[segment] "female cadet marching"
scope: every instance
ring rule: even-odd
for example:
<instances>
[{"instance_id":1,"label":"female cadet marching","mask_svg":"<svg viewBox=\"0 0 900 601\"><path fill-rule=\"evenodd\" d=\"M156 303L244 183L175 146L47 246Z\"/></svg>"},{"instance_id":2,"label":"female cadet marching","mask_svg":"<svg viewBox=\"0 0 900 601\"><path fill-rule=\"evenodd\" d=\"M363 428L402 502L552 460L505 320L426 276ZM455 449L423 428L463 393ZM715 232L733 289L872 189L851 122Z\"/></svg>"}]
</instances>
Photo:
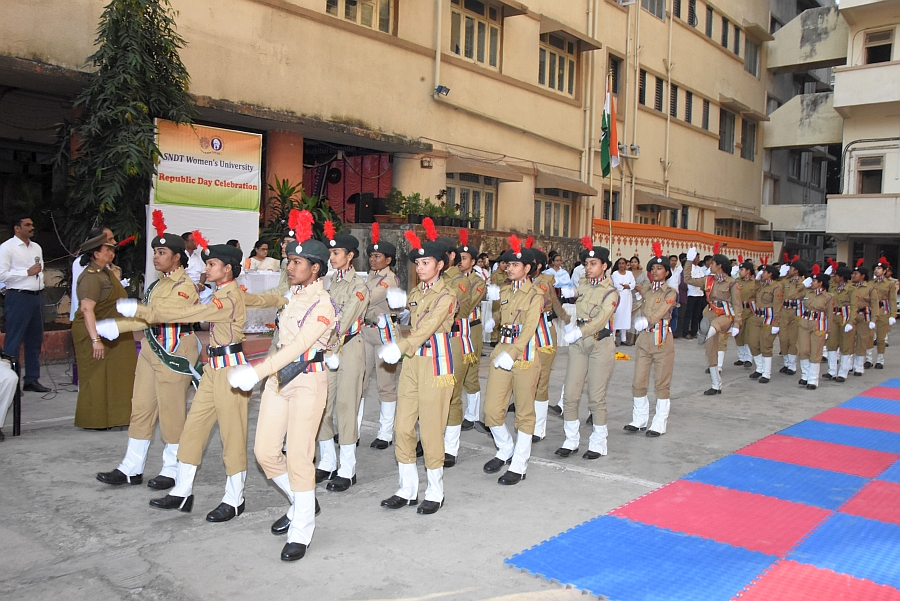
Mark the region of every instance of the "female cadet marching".
<instances>
[{"instance_id":1,"label":"female cadet marching","mask_svg":"<svg viewBox=\"0 0 900 601\"><path fill-rule=\"evenodd\" d=\"M321 278L326 272L330 253L324 244L312 239L312 215L302 210L302 221L295 230L297 240L287 245L289 290L288 304L280 312L278 330L278 350L256 366L243 365L233 368L228 375L228 381L234 387L248 392L263 378L268 376L260 404L254 450L258 462L268 478L282 490L292 503L288 513L272 525L273 534L287 533L287 541L281 552L282 561L295 561L304 557L314 532L317 509L314 459L317 431L325 410L328 377L325 371L324 356L329 340L338 327L335 304L324 289ZM281 452L286 437L287 455Z\"/></svg>"},{"instance_id":2,"label":"female cadet marching","mask_svg":"<svg viewBox=\"0 0 900 601\"><path fill-rule=\"evenodd\" d=\"M833 296L833 312L826 343L829 371L823 375L823 379L832 379L836 382L841 383L845 382L852 366L855 341L855 335L853 323L857 311L856 297L853 287L848 284L852 274L850 268L846 266L838 266L832 275L829 291Z\"/></svg>"},{"instance_id":3,"label":"female cadet marching","mask_svg":"<svg viewBox=\"0 0 900 601\"><path fill-rule=\"evenodd\" d=\"M827 291L830 277L821 271L819 264L813 264L812 269L812 275L805 279L802 284L808 290L802 300L803 304L802 318L799 324L798 345L798 357L800 361L801 377L798 384L810 390L816 390L819 379L819 373L826 335L829 330L829 322L833 317L833 295Z\"/></svg>"},{"instance_id":4,"label":"female cadet marching","mask_svg":"<svg viewBox=\"0 0 900 601\"><path fill-rule=\"evenodd\" d=\"M672 275L668 259L663 257L660 242L653 242L654 258L649 261L646 270L651 283L640 286L641 296L638 315L635 322L635 330L639 332L636 344L637 352L632 387L634 402L632 422L623 427L627 432L646 430L649 418L649 400L647 396L651 365L653 369L657 400L655 413L652 423L645 433L649 437L657 437L665 433L670 407L670 386L674 364L674 341L670 327L671 315L677 299L677 291L667 285L666 280Z\"/></svg>"},{"instance_id":5,"label":"female cadet marching","mask_svg":"<svg viewBox=\"0 0 900 601\"><path fill-rule=\"evenodd\" d=\"M487 292L487 283L475 268L475 263L479 254L477 247L469 243L467 229L460 229L460 245L457 249L458 264L461 272L468 278L470 287L472 311L469 316L470 335L472 343L472 359L465 366L463 389L466 395L466 407L461 426L461 430L471 430L478 424L479 429L484 428L481 419L481 389L478 366L483 348L482 302Z\"/></svg>"},{"instance_id":6,"label":"female cadet marching","mask_svg":"<svg viewBox=\"0 0 900 601\"><path fill-rule=\"evenodd\" d=\"M748 335L746 324L754 313L757 284L755 277L755 268L752 262L743 260L743 256L739 254L738 259L739 266L738 270L739 278L737 285L740 291L742 307L742 322L744 326L735 338L735 342L738 352L738 360L733 364L751 368L753 356L747 339Z\"/></svg>"},{"instance_id":7,"label":"female cadet marching","mask_svg":"<svg viewBox=\"0 0 900 601\"><path fill-rule=\"evenodd\" d=\"M381 502L382 507L393 509L417 505L419 481L416 460L416 424L418 420L428 483L422 503L418 504L417 514L433 514L443 506L444 435L447 424L450 401L455 381L453 359L450 349L450 332L457 306L456 296L448 289L440 274L448 263L445 245L433 240L422 244L415 232L409 230L403 233L410 245L409 260L413 263L420 283L408 296L411 332L400 341L387 343L379 352L379 357L389 364L395 364L405 356L400 375L395 426L395 452L399 473L399 487L395 494Z\"/></svg>"},{"instance_id":8,"label":"female cadet marching","mask_svg":"<svg viewBox=\"0 0 900 601\"><path fill-rule=\"evenodd\" d=\"M588 381L588 401L593 420L593 431L590 437L588 450L582 456L586 459L595 459L607 454L607 427L606 392L615 362L615 344L611 321L619 301L619 292L606 273L610 266L609 251L603 247L594 246L590 238L585 236L581 241L584 248L579 257L585 268L585 278L578 284L576 304L576 320L567 327L564 338L570 346L565 379L563 404L565 441L555 454L565 458L578 450L580 439L578 412L584 383Z\"/></svg>"},{"instance_id":9,"label":"female cadet marching","mask_svg":"<svg viewBox=\"0 0 900 601\"><path fill-rule=\"evenodd\" d=\"M758 379L759 383L766 384L770 382L772 365L774 341L779 331L780 315L783 308L783 292L782 287L776 280L779 272L776 267L765 264L759 280L756 293L754 313L744 326L748 331L748 343L756 365L756 370L748 376L752 379Z\"/></svg>"}]
</instances>

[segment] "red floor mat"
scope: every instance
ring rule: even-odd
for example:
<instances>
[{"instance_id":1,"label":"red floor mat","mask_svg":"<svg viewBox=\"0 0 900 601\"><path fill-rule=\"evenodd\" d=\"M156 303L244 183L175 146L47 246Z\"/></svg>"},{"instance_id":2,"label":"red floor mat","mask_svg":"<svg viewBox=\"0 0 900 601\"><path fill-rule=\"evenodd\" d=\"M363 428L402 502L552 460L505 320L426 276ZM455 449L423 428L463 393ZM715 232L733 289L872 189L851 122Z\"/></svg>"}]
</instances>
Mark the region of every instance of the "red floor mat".
<instances>
[{"instance_id":1,"label":"red floor mat","mask_svg":"<svg viewBox=\"0 0 900 601\"><path fill-rule=\"evenodd\" d=\"M774 434L735 452L735 453L811 467L872 478L880 474L900 457L896 454L782 435Z\"/></svg>"},{"instance_id":2,"label":"red floor mat","mask_svg":"<svg viewBox=\"0 0 900 601\"><path fill-rule=\"evenodd\" d=\"M775 555L783 555L822 520L830 514L828 510L781 500L759 494L743 492L695 482L678 480L609 513L635 521Z\"/></svg>"},{"instance_id":3,"label":"red floor mat","mask_svg":"<svg viewBox=\"0 0 900 601\"><path fill-rule=\"evenodd\" d=\"M894 415L869 411L836 407L823 412L811 418L813 420L837 424L861 427L891 432L900 433L900 415Z\"/></svg>"},{"instance_id":4,"label":"red floor mat","mask_svg":"<svg viewBox=\"0 0 900 601\"><path fill-rule=\"evenodd\" d=\"M864 487L840 509L841 512L867 518L900 525L900 484L891 482L875 480L871 482Z\"/></svg>"},{"instance_id":5,"label":"red floor mat","mask_svg":"<svg viewBox=\"0 0 900 601\"><path fill-rule=\"evenodd\" d=\"M892 587L814 567L790 561L781 561L767 572L750 588L734 598L743 601L900 601L900 591Z\"/></svg>"},{"instance_id":6,"label":"red floor mat","mask_svg":"<svg viewBox=\"0 0 900 601\"><path fill-rule=\"evenodd\" d=\"M860 393L860 396L883 398L900 401L900 388L877 386Z\"/></svg>"}]
</instances>

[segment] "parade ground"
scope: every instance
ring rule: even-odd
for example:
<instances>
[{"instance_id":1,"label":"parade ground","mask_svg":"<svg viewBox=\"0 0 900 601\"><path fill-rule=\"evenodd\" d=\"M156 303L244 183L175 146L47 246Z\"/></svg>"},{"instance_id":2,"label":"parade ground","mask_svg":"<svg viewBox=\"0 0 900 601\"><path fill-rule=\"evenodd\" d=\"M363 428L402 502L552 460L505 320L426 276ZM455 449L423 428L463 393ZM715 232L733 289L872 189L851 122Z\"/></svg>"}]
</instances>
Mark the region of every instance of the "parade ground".
<instances>
[{"instance_id":1,"label":"parade ground","mask_svg":"<svg viewBox=\"0 0 900 601\"><path fill-rule=\"evenodd\" d=\"M511 567L506 560L772 434L814 416L898 375L894 349L888 349L886 370L870 370L841 384L823 380L815 392L796 385L799 377L780 374L781 361L776 354L771 384L762 385L748 377L752 369L732 365L737 357L732 344L725 359L723 394L703 396L709 385L703 350L695 341L677 340L668 433L657 439L622 431L631 418L633 360L616 361L608 395L609 455L594 461L582 459L590 429L582 426L580 452L564 460L553 454L564 440L562 419L549 416L546 439L534 445L526 480L515 486L501 486L481 468L496 452L490 438L474 430L464 432L457 466L445 470L445 505L434 515L417 515L415 509L385 510L378 505L398 488L393 446L384 452L368 447L377 432L378 406L374 380L367 395L357 466L358 483L343 493L328 492L321 483L316 494L322 509L307 556L296 564L279 561L284 538L271 535L269 528L289 507L283 494L265 480L252 454L259 400L258 388L251 400L246 512L228 523L208 524L204 515L220 503L225 481L221 444L215 429L195 482L192 514L149 508L149 499L165 495L144 485L113 487L96 481L96 472L114 469L125 453L126 431L82 431L72 426L77 393L67 364L46 365L41 381L57 390L55 394L24 393L21 437L12 438L11 413L0 448L0 534L4 558L0 563L0 599L31 600L65 599L138 600L439 599L504 599L557 600L582 598L581 592ZM566 369L566 348L560 348L552 373L550 395L558 398ZM145 482L160 470L162 445L157 434L144 475ZM644 580L653 580L655 559L653 552L643 558ZM481 358L482 388L486 380L488 357ZM582 424L588 415L585 395L580 412ZM424 492L424 467L420 461L421 499ZM666 598L665 582L659 582L660 599ZM635 347L618 347L633 357ZM661 545L654 553L665 556L667 549Z\"/></svg>"}]
</instances>

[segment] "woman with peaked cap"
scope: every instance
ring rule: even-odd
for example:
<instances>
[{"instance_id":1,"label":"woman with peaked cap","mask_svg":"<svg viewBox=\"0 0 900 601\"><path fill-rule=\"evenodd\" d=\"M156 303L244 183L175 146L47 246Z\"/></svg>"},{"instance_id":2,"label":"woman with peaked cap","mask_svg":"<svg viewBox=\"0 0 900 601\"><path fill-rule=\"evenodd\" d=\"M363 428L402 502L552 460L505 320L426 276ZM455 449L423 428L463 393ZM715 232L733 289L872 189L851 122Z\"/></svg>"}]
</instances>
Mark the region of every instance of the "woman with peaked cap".
<instances>
[{"instance_id":1,"label":"woman with peaked cap","mask_svg":"<svg viewBox=\"0 0 900 601\"><path fill-rule=\"evenodd\" d=\"M104 229L91 230L92 236L81 245L79 262L85 267L76 282L76 292L80 302L72 326L72 333L79 373L79 392L75 415L75 426L87 429L106 429L130 424L131 400L137 356L133 336L130 332L116 340L104 343L97 332L96 323L101 320L116 317L116 301L128 297L119 279L108 267L115 257L115 242Z\"/></svg>"},{"instance_id":2,"label":"woman with peaked cap","mask_svg":"<svg viewBox=\"0 0 900 601\"><path fill-rule=\"evenodd\" d=\"M813 264L812 269L812 275L803 280L802 284L806 290L806 294L803 298L803 307L802 318L799 324L798 343L798 356L801 368L801 378L798 383L810 390L815 390L818 384L821 361L830 320L833 319L833 295L827 291L831 276L821 272L819 264Z\"/></svg>"},{"instance_id":3,"label":"woman with peaked cap","mask_svg":"<svg viewBox=\"0 0 900 601\"><path fill-rule=\"evenodd\" d=\"M783 306L783 292L782 285L777 282L779 271L774 265L763 265L764 269L760 274L757 287L754 313L744 326L748 332L748 340L751 354L754 358L756 365L755 371L748 378L757 379L760 384L770 383L772 365L774 341L779 331L780 316Z\"/></svg>"}]
</instances>

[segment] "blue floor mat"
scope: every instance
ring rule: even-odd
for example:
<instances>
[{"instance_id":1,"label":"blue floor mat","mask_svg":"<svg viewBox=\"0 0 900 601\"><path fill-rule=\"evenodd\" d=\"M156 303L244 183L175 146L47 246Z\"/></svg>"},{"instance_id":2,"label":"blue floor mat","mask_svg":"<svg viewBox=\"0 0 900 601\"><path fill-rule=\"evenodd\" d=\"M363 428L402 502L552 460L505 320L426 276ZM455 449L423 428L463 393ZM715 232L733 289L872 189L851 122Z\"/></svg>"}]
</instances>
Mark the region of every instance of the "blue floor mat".
<instances>
[{"instance_id":1,"label":"blue floor mat","mask_svg":"<svg viewBox=\"0 0 900 601\"><path fill-rule=\"evenodd\" d=\"M898 483L900 483L900 460L891 466L880 475L877 479L882 480Z\"/></svg>"},{"instance_id":2,"label":"blue floor mat","mask_svg":"<svg viewBox=\"0 0 900 601\"><path fill-rule=\"evenodd\" d=\"M886 381L878 385L880 386L896 388L900 388L900 378L894 378Z\"/></svg>"},{"instance_id":3,"label":"blue floor mat","mask_svg":"<svg viewBox=\"0 0 900 601\"><path fill-rule=\"evenodd\" d=\"M900 402L888 399L862 396L863 395L852 398L838 406L844 408L883 413L893 415L900 415Z\"/></svg>"},{"instance_id":4,"label":"blue floor mat","mask_svg":"<svg viewBox=\"0 0 900 601\"><path fill-rule=\"evenodd\" d=\"M900 434L860 427L807 420L789 427L778 433L783 435L815 440L891 453L900 454Z\"/></svg>"},{"instance_id":5,"label":"blue floor mat","mask_svg":"<svg viewBox=\"0 0 900 601\"><path fill-rule=\"evenodd\" d=\"M743 455L730 455L686 475L682 479L754 493L828 509L836 509L866 484L869 480L863 477Z\"/></svg>"},{"instance_id":6,"label":"blue floor mat","mask_svg":"<svg viewBox=\"0 0 900 601\"><path fill-rule=\"evenodd\" d=\"M614 601L647 601L663 599L674 601L727 601L777 559L773 556L612 516L602 516L578 526L506 560L509 565Z\"/></svg>"}]
</instances>

